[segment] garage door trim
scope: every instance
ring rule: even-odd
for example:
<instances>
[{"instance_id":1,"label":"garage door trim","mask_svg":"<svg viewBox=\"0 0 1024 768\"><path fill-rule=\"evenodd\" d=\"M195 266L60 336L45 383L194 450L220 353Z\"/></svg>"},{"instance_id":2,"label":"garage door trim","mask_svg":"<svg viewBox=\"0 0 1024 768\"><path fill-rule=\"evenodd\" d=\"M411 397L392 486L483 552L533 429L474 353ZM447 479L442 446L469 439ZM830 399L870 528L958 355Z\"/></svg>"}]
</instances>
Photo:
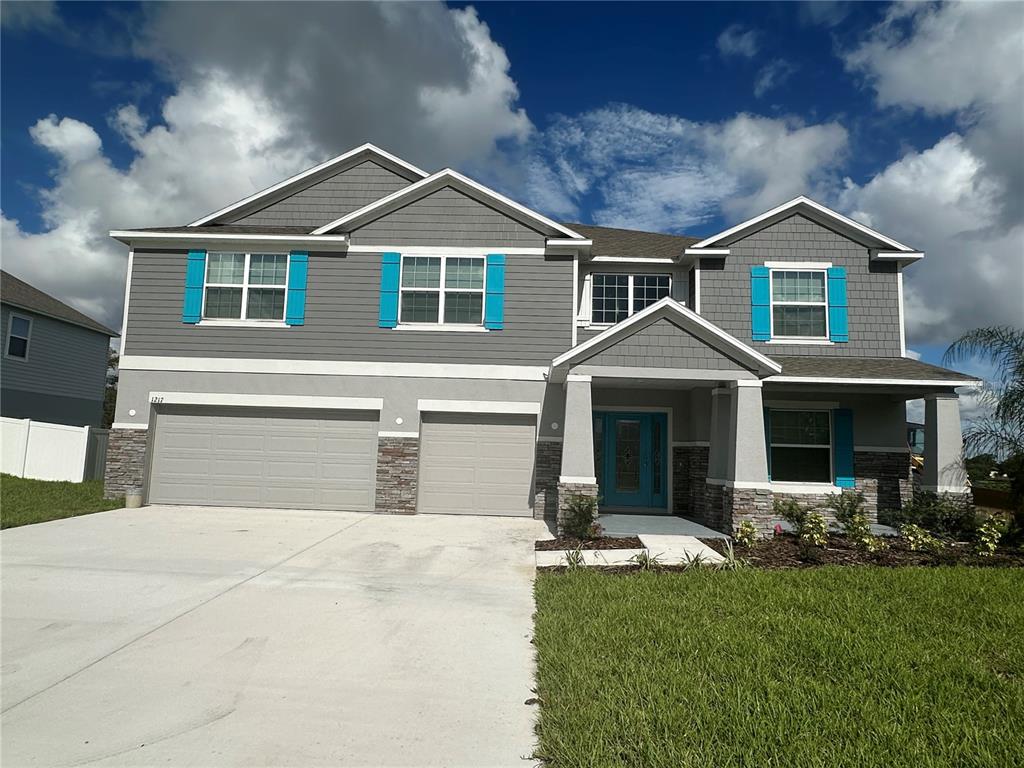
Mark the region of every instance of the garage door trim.
<instances>
[{"instance_id":1,"label":"garage door trim","mask_svg":"<svg viewBox=\"0 0 1024 768\"><path fill-rule=\"evenodd\" d=\"M540 404L536 402L447 400L422 399L417 401L417 407L419 412L481 414L499 414L532 415L539 416L541 411Z\"/></svg>"},{"instance_id":2,"label":"garage door trim","mask_svg":"<svg viewBox=\"0 0 1024 768\"><path fill-rule=\"evenodd\" d=\"M158 405L198 405L267 408L287 408L325 410L383 410L383 398L375 398L312 396L266 395L219 393L171 392L150 392L150 403Z\"/></svg>"}]
</instances>

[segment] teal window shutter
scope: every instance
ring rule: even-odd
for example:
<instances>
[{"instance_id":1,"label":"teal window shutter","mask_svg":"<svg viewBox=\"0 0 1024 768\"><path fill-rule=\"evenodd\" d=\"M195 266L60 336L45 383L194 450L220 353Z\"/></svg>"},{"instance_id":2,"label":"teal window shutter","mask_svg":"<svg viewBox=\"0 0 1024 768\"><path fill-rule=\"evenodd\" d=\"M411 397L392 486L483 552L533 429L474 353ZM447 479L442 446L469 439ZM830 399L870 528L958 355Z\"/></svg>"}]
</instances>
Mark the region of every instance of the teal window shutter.
<instances>
[{"instance_id":1,"label":"teal window shutter","mask_svg":"<svg viewBox=\"0 0 1024 768\"><path fill-rule=\"evenodd\" d=\"M185 286L182 315L182 322L188 324L197 324L201 321L206 264L206 250L190 250L187 257Z\"/></svg>"},{"instance_id":2,"label":"teal window shutter","mask_svg":"<svg viewBox=\"0 0 1024 768\"><path fill-rule=\"evenodd\" d=\"M751 305L752 339L756 341L769 341L771 337L770 276L770 271L768 267L760 266L751 266Z\"/></svg>"},{"instance_id":3,"label":"teal window shutter","mask_svg":"<svg viewBox=\"0 0 1024 768\"><path fill-rule=\"evenodd\" d=\"M304 325L304 318L306 301L308 268L308 252L292 251L289 255L285 318L286 324L294 326Z\"/></svg>"},{"instance_id":4,"label":"teal window shutter","mask_svg":"<svg viewBox=\"0 0 1024 768\"><path fill-rule=\"evenodd\" d=\"M768 473L768 479L771 480L771 418L770 409L764 407L763 412L764 430L766 454Z\"/></svg>"},{"instance_id":5,"label":"teal window shutter","mask_svg":"<svg viewBox=\"0 0 1024 768\"><path fill-rule=\"evenodd\" d=\"M379 328L394 328L398 325L400 265L401 255L396 252L384 252L382 256L379 313Z\"/></svg>"},{"instance_id":6,"label":"teal window shutter","mask_svg":"<svg viewBox=\"0 0 1024 768\"><path fill-rule=\"evenodd\" d=\"M853 413L851 409L833 409L833 460L835 480L835 485L844 488L855 488L854 466Z\"/></svg>"},{"instance_id":7,"label":"teal window shutter","mask_svg":"<svg viewBox=\"0 0 1024 768\"><path fill-rule=\"evenodd\" d=\"M488 329L504 329L504 310L505 268L506 258L504 254L487 254L486 259L486 290L484 314L484 327Z\"/></svg>"},{"instance_id":8,"label":"teal window shutter","mask_svg":"<svg viewBox=\"0 0 1024 768\"><path fill-rule=\"evenodd\" d=\"M829 332L831 342L849 342L848 325L848 308L846 271L844 267L832 267L827 270L828 292Z\"/></svg>"}]
</instances>

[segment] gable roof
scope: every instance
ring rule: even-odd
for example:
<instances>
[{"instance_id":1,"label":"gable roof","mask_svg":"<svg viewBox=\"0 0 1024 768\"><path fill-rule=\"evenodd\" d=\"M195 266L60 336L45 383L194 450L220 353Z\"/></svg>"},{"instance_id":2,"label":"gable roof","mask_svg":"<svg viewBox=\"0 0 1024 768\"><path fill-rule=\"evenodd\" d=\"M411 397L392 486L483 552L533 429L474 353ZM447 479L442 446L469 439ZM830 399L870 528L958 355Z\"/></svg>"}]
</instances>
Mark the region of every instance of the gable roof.
<instances>
[{"instance_id":1,"label":"gable roof","mask_svg":"<svg viewBox=\"0 0 1024 768\"><path fill-rule=\"evenodd\" d=\"M59 320L113 337L118 337L117 333L61 301L43 292L5 271L0 271L0 302L15 307Z\"/></svg>"},{"instance_id":2,"label":"gable roof","mask_svg":"<svg viewBox=\"0 0 1024 768\"><path fill-rule=\"evenodd\" d=\"M747 220L692 245L692 249L705 249L727 244L750 232L760 229L797 213L801 213L816 221L826 222L833 228L857 240L880 249L894 249L907 257L918 257L922 255L911 248L804 196L800 196L760 215Z\"/></svg>"},{"instance_id":3,"label":"gable roof","mask_svg":"<svg viewBox=\"0 0 1024 768\"><path fill-rule=\"evenodd\" d=\"M669 259L678 260L683 256L685 249L697 242L698 238L676 235L572 223L564 225L592 240L591 257L602 257L638 259Z\"/></svg>"},{"instance_id":4,"label":"gable roof","mask_svg":"<svg viewBox=\"0 0 1024 768\"><path fill-rule=\"evenodd\" d=\"M685 331L690 333L711 347L765 375L782 373L782 366L723 330L670 297L666 296L650 306L555 358L550 366L552 370L571 365L609 347L643 329L662 318L668 319Z\"/></svg>"},{"instance_id":5,"label":"gable roof","mask_svg":"<svg viewBox=\"0 0 1024 768\"><path fill-rule=\"evenodd\" d=\"M445 187L451 187L522 222L545 230L552 236L583 240L583 236L569 228L550 219L451 169L447 168L440 171L314 230L312 235L323 235L338 229L349 232Z\"/></svg>"},{"instance_id":6,"label":"gable roof","mask_svg":"<svg viewBox=\"0 0 1024 768\"><path fill-rule=\"evenodd\" d=\"M347 167L351 167L370 159L412 181L422 179L428 175L425 171L369 143L367 143L311 168L195 221L188 226L199 226L213 223L229 215L242 216L265 206L292 193L338 173Z\"/></svg>"},{"instance_id":7,"label":"gable roof","mask_svg":"<svg viewBox=\"0 0 1024 768\"><path fill-rule=\"evenodd\" d=\"M982 383L975 377L909 358L871 358L808 355L804 356L779 356L772 358L782 365L782 374L768 380L795 383L871 383L894 384L901 383L942 386L976 386Z\"/></svg>"}]
</instances>

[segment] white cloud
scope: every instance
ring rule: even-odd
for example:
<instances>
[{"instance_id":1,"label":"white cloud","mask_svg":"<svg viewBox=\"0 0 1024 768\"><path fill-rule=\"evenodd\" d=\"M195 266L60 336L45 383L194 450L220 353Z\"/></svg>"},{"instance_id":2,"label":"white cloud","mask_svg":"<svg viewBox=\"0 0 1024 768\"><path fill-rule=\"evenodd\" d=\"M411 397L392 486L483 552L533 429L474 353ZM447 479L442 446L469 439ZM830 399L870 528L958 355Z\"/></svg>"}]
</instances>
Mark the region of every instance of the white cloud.
<instances>
[{"instance_id":1,"label":"white cloud","mask_svg":"<svg viewBox=\"0 0 1024 768\"><path fill-rule=\"evenodd\" d=\"M798 4L798 17L802 24L830 27L836 26L844 20L850 11L850 3L839 0L813 0L809 2L802 2Z\"/></svg>"},{"instance_id":2,"label":"white cloud","mask_svg":"<svg viewBox=\"0 0 1024 768\"><path fill-rule=\"evenodd\" d=\"M586 201L598 224L665 231L686 231L723 213L729 219L756 214L797 195L817 190L824 196L835 182L834 173L846 150L847 132L836 123L807 126L792 118L775 119L742 114L721 123L699 123L676 116L652 113L629 105L614 105L572 117L563 116L536 141L526 190L532 204L573 219Z\"/></svg>"},{"instance_id":3,"label":"white cloud","mask_svg":"<svg viewBox=\"0 0 1024 768\"><path fill-rule=\"evenodd\" d=\"M452 11L439 4L309 4L299 14L286 4L251 4L243 15L232 4L179 4L146 5L142 29L136 30L136 55L158 61L175 87L156 119L141 115L133 104L124 105L111 116L110 125L135 153L127 169L111 164L95 127L68 117L45 116L29 129L33 140L55 158L51 185L39 191L45 232L26 232L15 219L3 217L0 238L5 268L117 329L120 325L127 250L106 235L109 229L183 224L369 139L425 167L487 165L500 142L522 143L533 130L527 115L516 104L518 94L506 56L472 8Z\"/></svg>"},{"instance_id":4,"label":"white cloud","mask_svg":"<svg viewBox=\"0 0 1024 768\"><path fill-rule=\"evenodd\" d=\"M62 25L54 2L38 0L31 2L7 2L0 5L0 25L7 30L51 29Z\"/></svg>"},{"instance_id":5,"label":"white cloud","mask_svg":"<svg viewBox=\"0 0 1024 768\"><path fill-rule=\"evenodd\" d=\"M740 24L732 24L723 30L717 38L717 48L724 57L732 57L753 58L760 48L759 35L756 30L746 29Z\"/></svg>"},{"instance_id":6,"label":"white cloud","mask_svg":"<svg viewBox=\"0 0 1024 768\"><path fill-rule=\"evenodd\" d=\"M775 59L760 69L756 77L754 87L754 95L759 99L771 90L779 87L787 81L798 69L795 65L783 59Z\"/></svg>"}]
</instances>

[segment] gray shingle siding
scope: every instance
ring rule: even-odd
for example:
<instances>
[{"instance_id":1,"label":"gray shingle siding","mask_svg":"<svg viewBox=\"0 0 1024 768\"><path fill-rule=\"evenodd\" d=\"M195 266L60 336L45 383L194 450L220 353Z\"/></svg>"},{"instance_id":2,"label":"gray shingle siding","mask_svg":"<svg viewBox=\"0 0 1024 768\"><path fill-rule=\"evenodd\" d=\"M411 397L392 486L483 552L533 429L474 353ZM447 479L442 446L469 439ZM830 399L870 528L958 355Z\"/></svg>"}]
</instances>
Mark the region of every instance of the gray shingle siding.
<instances>
[{"instance_id":1,"label":"gray shingle siding","mask_svg":"<svg viewBox=\"0 0 1024 768\"><path fill-rule=\"evenodd\" d=\"M503 246L544 247L546 238L539 232L451 187L444 187L420 199L352 231L351 242L355 245L498 247Z\"/></svg>"},{"instance_id":2,"label":"gray shingle siding","mask_svg":"<svg viewBox=\"0 0 1024 768\"><path fill-rule=\"evenodd\" d=\"M90 419L82 419L80 423L98 425L101 416L106 377L109 338L106 334L5 305L0 308L0 337L6 346L11 313L31 318L31 326L27 359L3 358L3 388L5 392L20 392L31 393L35 402L43 403L47 397L93 402L95 409ZM30 416L43 421L67 421L56 410L50 415L45 409Z\"/></svg>"},{"instance_id":3,"label":"gray shingle siding","mask_svg":"<svg viewBox=\"0 0 1024 768\"><path fill-rule=\"evenodd\" d=\"M163 250L135 250L125 351L129 355L154 355L243 358L544 365L570 346L572 258L512 255L506 260L505 329L483 333L472 333L392 330L378 328L381 255L310 253L305 325L282 328L240 328L188 325L181 322L186 253Z\"/></svg>"},{"instance_id":4,"label":"gray shingle siding","mask_svg":"<svg viewBox=\"0 0 1024 768\"><path fill-rule=\"evenodd\" d=\"M582 364L633 367L647 367L737 371L747 370L745 368L668 320L662 318L607 349L576 364Z\"/></svg>"},{"instance_id":5,"label":"gray shingle siding","mask_svg":"<svg viewBox=\"0 0 1024 768\"><path fill-rule=\"evenodd\" d=\"M896 265L870 262L867 248L801 215L794 215L730 244L731 255L723 259L701 259L700 292L701 314L724 330L767 355L826 355L864 357L897 357L901 355ZM849 342L832 346L768 344L751 340L750 283L750 267L767 261L824 261L846 268L849 309Z\"/></svg>"},{"instance_id":6,"label":"gray shingle siding","mask_svg":"<svg viewBox=\"0 0 1024 768\"><path fill-rule=\"evenodd\" d=\"M242 225L278 226L301 226L310 231L345 215L410 184L409 180L371 161L367 161L312 185L258 211L237 219L232 219L232 223Z\"/></svg>"}]
</instances>

